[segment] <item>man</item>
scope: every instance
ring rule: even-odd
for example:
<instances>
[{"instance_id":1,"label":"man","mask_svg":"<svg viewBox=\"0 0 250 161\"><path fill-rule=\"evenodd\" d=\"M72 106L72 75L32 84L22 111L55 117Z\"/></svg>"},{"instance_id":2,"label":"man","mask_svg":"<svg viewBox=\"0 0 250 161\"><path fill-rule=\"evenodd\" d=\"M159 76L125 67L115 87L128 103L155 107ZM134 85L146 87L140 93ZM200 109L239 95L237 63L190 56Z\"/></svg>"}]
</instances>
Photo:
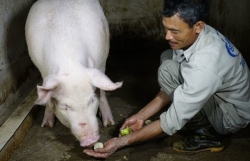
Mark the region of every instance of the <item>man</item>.
<instances>
[{"instance_id":1,"label":"man","mask_svg":"<svg viewBox=\"0 0 250 161\"><path fill-rule=\"evenodd\" d=\"M101 158L106 158L118 149L139 141L143 141L164 133L172 135L184 127L191 133L179 141L172 143L172 148L177 151L191 153L208 150L212 152L222 151L224 147L221 136L236 132L242 128L246 127L250 120L250 76L248 67L239 51L223 35L213 28L204 23L208 13L208 4L207 0L164 0L164 5L162 13L162 22L166 33L165 37L172 49L165 51L161 56L162 63L158 71L158 79L161 89L154 99L136 114L127 119L120 129L124 129L128 125L132 132L126 136L113 138L104 143L104 148L95 150L85 149L84 152L89 155ZM143 126L145 120L152 116L168 104L170 105L166 112L162 113L159 119L145 126Z\"/></svg>"}]
</instances>

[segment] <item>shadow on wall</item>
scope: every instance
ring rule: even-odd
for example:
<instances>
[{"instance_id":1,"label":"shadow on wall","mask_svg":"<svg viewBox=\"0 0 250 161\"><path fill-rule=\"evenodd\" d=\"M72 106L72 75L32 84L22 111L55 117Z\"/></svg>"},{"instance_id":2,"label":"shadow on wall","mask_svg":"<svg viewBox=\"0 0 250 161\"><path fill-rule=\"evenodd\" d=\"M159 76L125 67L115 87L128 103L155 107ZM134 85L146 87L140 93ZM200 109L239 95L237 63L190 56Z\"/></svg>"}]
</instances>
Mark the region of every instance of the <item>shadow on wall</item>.
<instances>
[{"instance_id":1,"label":"shadow on wall","mask_svg":"<svg viewBox=\"0 0 250 161\"><path fill-rule=\"evenodd\" d=\"M249 11L250 1L248 0L241 0L241 3L238 3L238 1L233 1L219 0L221 1L210 0L210 5L209 24L220 32L228 38L241 53L244 57L246 62L247 62L248 66L250 66L250 55L248 54L250 49L249 29L250 21L250 9Z\"/></svg>"},{"instance_id":2,"label":"shadow on wall","mask_svg":"<svg viewBox=\"0 0 250 161\"><path fill-rule=\"evenodd\" d=\"M25 37L25 25L27 16L30 8L35 1L32 1L34 2L30 4L26 3L25 5L21 5L19 2L20 10L13 15L12 14L12 18L10 21L7 31L6 51L9 67L8 67L10 71L9 81L8 86L9 84L9 93L13 93L17 92L17 91L24 82L29 81L34 81L34 79L37 79L39 74L34 74L37 70L31 61L31 60L28 54ZM22 90L20 94L21 96L22 94Z\"/></svg>"},{"instance_id":3,"label":"shadow on wall","mask_svg":"<svg viewBox=\"0 0 250 161\"><path fill-rule=\"evenodd\" d=\"M1 7L3 15L1 15L3 19L3 23L2 28L5 34L2 37L4 43L2 44L3 50L3 57L0 72L1 72L0 83L0 126L8 118L11 113L16 107L28 94L35 86L39 82L40 78L40 74L36 68L33 64L28 54L25 38L25 24L28 13L31 6L36 0L29 0L22 2L22 1L14 3L6 0L5 2L1 3Z\"/></svg>"}]
</instances>

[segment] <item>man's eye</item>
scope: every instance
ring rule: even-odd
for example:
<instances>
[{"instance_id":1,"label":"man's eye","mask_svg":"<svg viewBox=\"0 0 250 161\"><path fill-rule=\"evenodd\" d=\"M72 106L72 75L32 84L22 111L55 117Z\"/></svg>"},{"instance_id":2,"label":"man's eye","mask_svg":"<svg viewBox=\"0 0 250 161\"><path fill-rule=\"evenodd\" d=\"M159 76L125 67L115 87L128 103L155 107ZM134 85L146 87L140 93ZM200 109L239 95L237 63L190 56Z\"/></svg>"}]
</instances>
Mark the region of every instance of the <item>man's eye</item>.
<instances>
[{"instance_id":1,"label":"man's eye","mask_svg":"<svg viewBox=\"0 0 250 161\"><path fill-rule=\"evenodd\" d=\"M176 34L175 35L179 33L176 31L172 31L172 34Z\"/></svg>"}]
</instances>

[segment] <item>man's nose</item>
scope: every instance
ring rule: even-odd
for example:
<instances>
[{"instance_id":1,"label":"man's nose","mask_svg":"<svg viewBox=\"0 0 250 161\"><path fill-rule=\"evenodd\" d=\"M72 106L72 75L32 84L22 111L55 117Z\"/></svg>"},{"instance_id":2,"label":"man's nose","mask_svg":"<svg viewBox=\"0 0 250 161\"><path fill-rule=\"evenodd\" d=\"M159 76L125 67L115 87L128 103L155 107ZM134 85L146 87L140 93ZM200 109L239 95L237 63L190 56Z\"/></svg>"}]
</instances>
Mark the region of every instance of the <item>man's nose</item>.
<instances>
[{"instance_id":1,"label":"man's nose","mask_svg":"<svg viewBox=\"0 0 250 161\"><path fill-rule=\"evenodd\" d=\"M173 38L172 33L170 31L166 31L165 39L168 40L174 39Z\"/></svg>"}]
</instances>

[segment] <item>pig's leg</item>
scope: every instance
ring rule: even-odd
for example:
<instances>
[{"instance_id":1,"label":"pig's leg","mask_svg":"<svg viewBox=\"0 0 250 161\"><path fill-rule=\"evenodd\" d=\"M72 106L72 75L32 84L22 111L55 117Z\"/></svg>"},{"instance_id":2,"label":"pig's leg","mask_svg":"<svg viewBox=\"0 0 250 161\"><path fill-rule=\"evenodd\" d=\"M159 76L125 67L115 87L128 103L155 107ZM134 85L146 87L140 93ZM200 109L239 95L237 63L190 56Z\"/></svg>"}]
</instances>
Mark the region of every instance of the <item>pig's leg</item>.
<instances>
[{"instance_id":1,"label":"pig's leg","mask_svg":"<svg viewBox=\"0 0 250 161\"><path fill-rule=\"evenodd\" d=\"M55 120L55 116L53 112L49 106L48 104L46 107L44 116L43 121L41 125L41 127L50 126L48 127L53 127L54 125Z\"/></svg>"},{"instance_id":2,"label":"pig's leg","mask_svg":"<svg viewBox=\"0 0 250 161\"><path fill-rule=\"evenodd\" d=\"M101 113L103 124L105 127L109 125L113 125L115 124L112 114L110 107L107 100L105 91L100 89L100 102L99 106Z\"/></svg>"}]
</instances>

